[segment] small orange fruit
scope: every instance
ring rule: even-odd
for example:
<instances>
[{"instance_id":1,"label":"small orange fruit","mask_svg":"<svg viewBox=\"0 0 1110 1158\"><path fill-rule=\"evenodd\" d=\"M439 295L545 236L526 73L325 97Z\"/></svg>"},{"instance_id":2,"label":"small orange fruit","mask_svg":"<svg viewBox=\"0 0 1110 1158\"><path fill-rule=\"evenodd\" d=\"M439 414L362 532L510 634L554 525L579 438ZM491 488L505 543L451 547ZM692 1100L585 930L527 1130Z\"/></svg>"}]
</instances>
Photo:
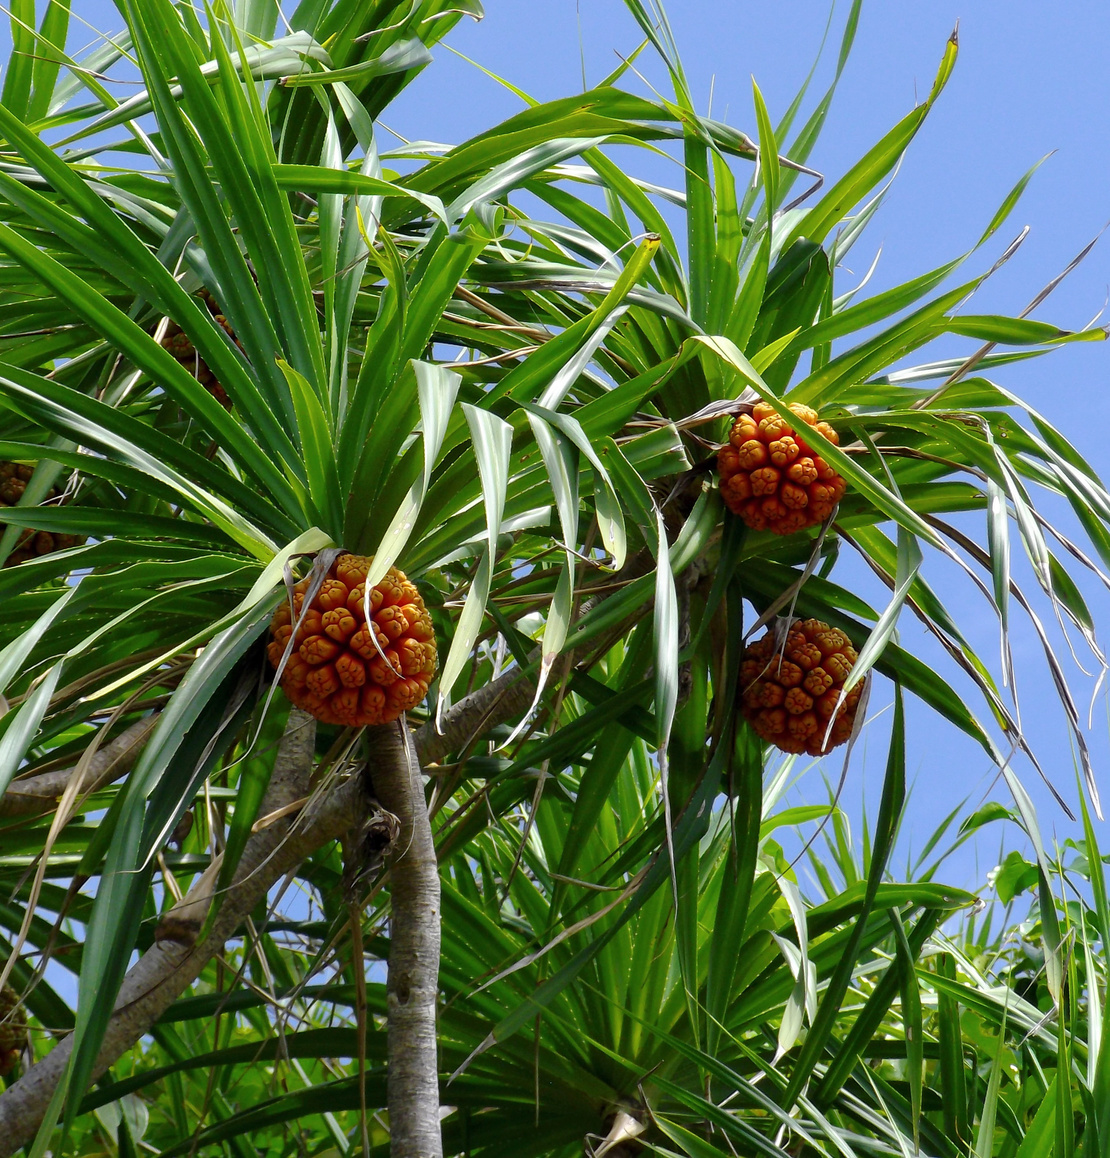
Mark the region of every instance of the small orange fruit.
<instances>
[{"instance_id":1,"label":"small orange fruit","mask_svg":"<svg viewBox=\"0 0 1110 1158\"><path fill-rule=\"evenodd\" d=\"M751 415L741 415L735 420L726 445L717 453L721 495L726 505L754 530L769 530L782 536L825 521L846 490L846 480L806 444L802 433L807 425L816 429L836 446L840 438L828 423L820 422L814 409L795 402L788 406L799 422L792 428L768 402L756 403Z\"/></svg>"},{"instance_id":2,"label":"small orange fruit","mask_svg":"<svg viewBox=\"0 0 1110 1158\"><path fill-rule=\"evenodd\" d=\"M395 567L370 591L370 625L365 618L365 581L373 559L348 553L336 559L308 608L303 605L310 580L304 579L295 586L293 604L283 603L273 615L268 657L277 669L293 636L293 646L281 677L281 685L289 700L324 723L352 726L375 725L392 721L424 700L436 665L436 648L431 618L416 587Z\"/></svg>"},{"instance_id":3,"label":"small orange fruit","mask_svg":"<svg viewBox=\"0 0 1110 1158\"><path fill-rule=\"evenodd\" d=\"M28 529L23 531L4 565L8 567L58 551L79 545L85 541L81 536ZM17 505L34 473L34 464L0 461L0 509ZM59 492L53 487L41 501L45 505L48 500L57 498ZM0 520L0 533L5 528Z\"/></svg>"},{"instance_id":4,"label":"small orange fruit","mask_svg":"<svg viewBox=\"0 0 1110 1158\"><path fill-rule=\"evenodd\" d=\"M818 756L849 740L866 679L855 685L840 703L841 691L859 655L843 632L815 619L794 622L777 644L773 629L746 649L741 669L742 713L760 737L785 752ZM830 716L834 721L829 733Z\"/></svg>"},{"instance_id":5,"label":"small orange fruit","mask_svg":"<svg viewBox=\"0 0 1110 1158\"><path fill-rule=\"evenodd\" d=\"M225 409L231 409L231 401L226 391L213 372L202 358L191 340L176 322L170 321L160 344L173 355ZM228 335L237 347L242 351L242 346L213 297L207 290L201 290L197 295L204 303L215 321Z\"/></svg>"},{"instance_id":6,"label":"small orange fruit","mask_svg":"<svg viewBox=\"0 0 1110 1158\"><path fill-rule=\"evenodd\" d=\"M17 992L11 984L5 984L0 991L0 1076L9 1074L19 1061L21 1052L26 1044L27 1032L25 1023L26 1015Z\"/></svg>"}]
</instances>

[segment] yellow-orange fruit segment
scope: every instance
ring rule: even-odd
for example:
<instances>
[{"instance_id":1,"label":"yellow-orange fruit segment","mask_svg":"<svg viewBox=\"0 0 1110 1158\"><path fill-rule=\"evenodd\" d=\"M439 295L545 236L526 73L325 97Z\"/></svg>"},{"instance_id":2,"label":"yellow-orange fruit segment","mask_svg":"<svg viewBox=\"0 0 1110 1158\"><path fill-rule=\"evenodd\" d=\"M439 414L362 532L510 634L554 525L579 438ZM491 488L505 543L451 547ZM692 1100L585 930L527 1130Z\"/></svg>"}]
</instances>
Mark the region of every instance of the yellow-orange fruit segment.
<instances>
[{"instance_id":1,"label":"yellow-orange fruit segment","mask_svg":"<svg viewBox=\"0 0 1110 1158\"><path fill-rule=\"evenodd\" d=\"M794 622L777 645L773 629L746 649L741 668L741 711L760 738L788 753L818 756L847 741L851 734L866 679L855 685L840 703L842 687L859 655L843 632L815 619ZM834 717L830 733L829 718Z\"/></svg>"},{"instance_id":2,"label":"yellow-orange fruit segment","mask_svg":"<svg viewBox=\"0 0 1110 1158\"><path fill-rule=\"evenodd\" d=\"M177 359L225 409L231 409L231 401L226 391L213 372L202 358L190 339L176 322L169 321L161 345ZM218 325L225 331L237 347L242 351L242 346L211 294L205 289L195 295L202 300Z\"/></svg>"},{"instance_id":3,"label":"yellow-orange fruit segment","mask_svg":"<svg viewBox=\"0 0 1110 1158\"><path fill-rule=\"evenodd\" d=\"M85 541L81 536L28 529L21 534L13 550L3 565L8 567L61 550L79 545ZM34 472L34 464L16 463L8 461L0 461L0 513L3 508L16 506ZM40 502L40 506L58 496L57 488L53 488ZM6 528L0 520L0 533Z\"/></svg>"},{"instance_id":4,"label":"yellow-orange fruit segment","mask_svg":"<svg viewBox=\"0 0 1110 1158\"><path fill-rule=\"evenodd\" d=\"M21 1051L26 1043L25 1015L16 990L9 984L5 984L0 991L0 1076L9 1074L19 1060Z\"/></svg>"},{"instance_id":5,"label":"yellow-orange fruit segment","mask_svg":"<svg viewBox=\"0 0 1110 1158\"><path fill-rule=\"evenodd\" d=\"M807 426L815 428L835 445L839 445L839 435L826 423L820 422L814 409L796 402L788 405L798 421L791 427L770 404L760 401L749 415L741 415L735 420L726 445L717 453L721 495L726 505L751 528L785 535L825 521L846 490L846 481L807 444L803 435Z\"/></svg>"},{"instance_id":6,"label":"yellow-orange fruit segment","mask_svg":"<svg viewBox=\"0 0 1110 1158\"><path fill-rule=\"evenodd\" d=\"M275 669L280 665L292 635L294 643L280 681L287 698L322 722L347 726L371 726L392 721L424 700L436 666L436 648L431 618L416 587L395 567L370 591L370 625L365 618L365 581L373 558L344 553L333 564L309 607L303 607L309 579L295 585L293 604L283 603L273 615L268 656Z\"/></svg>"}]
</instances>

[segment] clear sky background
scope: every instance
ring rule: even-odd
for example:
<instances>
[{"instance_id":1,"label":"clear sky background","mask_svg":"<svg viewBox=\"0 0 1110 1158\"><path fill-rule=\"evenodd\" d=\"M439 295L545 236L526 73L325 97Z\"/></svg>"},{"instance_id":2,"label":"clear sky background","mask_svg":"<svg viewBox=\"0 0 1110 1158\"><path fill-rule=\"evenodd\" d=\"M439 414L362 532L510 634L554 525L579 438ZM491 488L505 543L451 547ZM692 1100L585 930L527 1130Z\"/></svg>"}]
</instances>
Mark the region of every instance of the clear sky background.
<instances>
[{"instance_id":1,"label":"clear sky background","mask_svg":"<svg viewBox=\"0 0 1110 1158\"><path fill-rule=\"evenodd\" d=\"M1110 74L1104 59L1110 37L1110 4L1088 0L1049 5L1032 0L873 0L865 3L855 46L825 130L810 163L834 180L928 92L949 35L959 21L960 57L947 89L912 145L886 202L848 262L857 276L882 252L869 292L881 291L945 262L973 245L1000 202L1025 171L1051 152L1002 232L965 268L985 270L1025 224L1032 230L1018 255L979 292L971 308L977 313L1018 312L1110 221ZM667 8L696 100L715 116L755 136L750 79L756 77L774 121L784 112L817 56L831 8L825 0L670 0ZM462 21L446 43L541 100L569 95L605 77L642 39L620 0L487 0L484 22ZM1030 400L1068 435L1105 478L1110 478L1110 342L1069 346L1044 359L995 371L996 380ZM386 113L384 127L409 139L457 142L520 110L520 99L442 45L433 64ZM984 753L926 710L915 706L910 715L909 770L915 784L902 845L919 847L936 822L965 797L973 808L987 798L1008 799ZM1034 634L1021 631L1014 638L1016 663L1031 671L1023 685L1024 724L1046 770L1073 804L1076 765ZM1108 236L1034 315L1066 328L1081 328L1103 309L1110 289L1110 241ZM964 627L985 660L997 663L997 629L984 604L945 567L930 559L925 576L956 603ZM858 828L861 798L875 799L885 760L885 733L881 722L854 753L844 801ZM981 885L1003 838L1011 848L1018 834L992 830L953 862L946 877L956 884ZM1041 787L1027 760L1016 765L1037 802L1045 834L1063 839L1080 835ZM1110 744L1105 695L1096 705L1091 746L1110 815ZM830 79L847 2L836 4L828 43L812 87L811 107ZM74 13L106 32L123 23L105 0L74 0ZM1110 644L1110 596L1086 583L1085 590ZM935 656L916 621L903 619L903 642L921 655ZM1067 663L1084 714L1094 685ZM796 791L811 800L823 791L819 771L809 774ZM975 344L954 338L931 357L970 353ZM663 161L645 174L681 185L678 170ZM665 84L661 71L645 53L637 63L654 83ZM861 573L860 588L880 604L882 593ZM871 709L888 702L889 689L878 688ZM397 140L383 130L379 144L386 149ZM838 777L840 764L829 761L824 774ZM855 282L845 273L840 291ZM1110 847L1110 827L1099 830Z\"/></svg>"}]
</instances>

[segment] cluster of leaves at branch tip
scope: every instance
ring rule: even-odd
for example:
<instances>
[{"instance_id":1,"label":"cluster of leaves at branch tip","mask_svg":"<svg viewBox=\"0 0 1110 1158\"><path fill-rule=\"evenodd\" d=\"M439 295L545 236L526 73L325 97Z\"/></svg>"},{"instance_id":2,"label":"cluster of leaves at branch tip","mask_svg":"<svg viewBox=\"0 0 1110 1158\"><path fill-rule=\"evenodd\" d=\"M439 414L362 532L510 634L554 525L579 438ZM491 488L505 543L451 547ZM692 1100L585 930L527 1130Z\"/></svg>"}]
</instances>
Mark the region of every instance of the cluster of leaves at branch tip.
<instances>
[{"instance_id":1,"label":"cluster of leaves at branch tip","mask_svg":"<svg viewBox=\"0 0 1110 1158\"><path fill-rule=\"evenodd\" d=\"M718 453L721 495L726 505L751 528L786 535L820 523L827 519L846 490L846 481L808 445L802 436L769 403L759 402L750 413L736 418L727 443ZM840 439L831 426L819 420L813 408L794 402L788 408L800 420L799 427L812 426L836 446Z\"/></svg>"},{"instance_id":2,"label":"cluster of leaves at branch tip","mask_svg":"<svg viewBox=\"0 0 1110 1158\"><path fill-rule=\"evenodd\" d=\"M221 405L230 410L232 405L228 394L213 372L200 355L190 338L177 323L170 321L161 343L184 367ZM211 293L201 289L196 296L204 302L216 323L224 330L235 345L242 351L242 346Z\"/></svg>"},{"instance_id":3,"label":"cluster of leaves at branch tip","mask_svg":"<svg viewBox=\"0 0 1110 1158\"><path fill-rule=\"evenodd\" d=\"M271 624L273 639L267 650L271 662L281 673L281 685L288 699L323 723L351 726L369 726L393 721L425 699L436 665L436 647L431 618L415 585L399 570L391 567L384 578L369 591L370 623L365 618L365 583L373 558L344 553L334 562L314 599L304 608L309 578L295 585L292 606L287 602L277 609ZM280 666L291 636L294 644L283 670Z\"/></svg>"},{"instance_id":4,"label":"cluster of leaves at branch tip","mask_svg":"<svg viewBox=\"0 0 1110 1158\"><path fill-rule=\"evenodd\" d=\"M19 1062L20 1055L27 1039L25 1022L26 1018L18 992L9 984L5 984L0 991L0 1076L9 1074Z\"/></svg>"},{"instance_id":5,"label":"cluster of leaves at branch tip","mask_svg":"<svg viewBox=\"0 0 1110 1158\"><path fill-rule=\"evenodd\" d=\"M28 529L19 538L15 547L4 563L4 567L10 567L35 558L82 544L86 540L81 536ZM35 465L2 461L0 465L0 507L16 507L34 473ZM53 487L40 505L59 499L59 491ZM0 534L5 526L0 522Z\"/></svg>"},{"instance_id":6,"label":"cluster of leaves at branch tip","mask_svg":"<svg viewBox=\"0 0 1110 1158\"><path fill-rule=\"evenodd\" d=\"M742 713L760 737L786 753L820 755L849 740L866 678L850 690L841 703L841 691L859 655L843 632L813 618L791 624L784 637L773 629L746 649L741 669Z\"/></svg>"}]
</instances>

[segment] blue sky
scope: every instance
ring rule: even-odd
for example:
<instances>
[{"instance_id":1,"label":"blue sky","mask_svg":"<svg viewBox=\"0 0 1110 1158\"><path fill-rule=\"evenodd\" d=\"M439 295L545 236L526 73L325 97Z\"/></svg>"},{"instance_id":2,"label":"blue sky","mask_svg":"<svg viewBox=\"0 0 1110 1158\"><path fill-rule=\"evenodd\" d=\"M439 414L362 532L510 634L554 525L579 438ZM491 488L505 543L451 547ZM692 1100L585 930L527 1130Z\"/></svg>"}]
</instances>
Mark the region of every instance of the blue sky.
<instances>
[{"instance_id":1,"label":"blue sky","mask_svg":"<svg viewBox=\"0 0 1110 1158\"><path fill-rule=\"evenodd\" d=\"M810 162L833 180L927 93L950 32L959 21L960 59L946 91L910 150L868 238L851 254L853 273L860 275L882 247L870 291L885 289L950 259L972 245L1004 196L1026 170L1051 152L1000 235L971 263L986 269L1024 224L1031 230L1019 253L975 298L974 312L1016 312L1110 221L1110 73L1105 66L1105 45L1110 42L1110 5L1083 0L1052 6L1030 0L919 0L915 4L874 1L864 4L857 39L823 137ZM667 8L696 99L714 115L754 135L750 79L756 77L774 120L784 111L817 56L831 6L814 0L769 0L760 4L713 0L671 0ZM462 21L447 43L541 100L567 95L599 80L638 44L641 36L620 0L489 0L483 22ZM1110 412L1110 344L1084 344L1063 349L1047 359L998 371L997 380L1030 400L1067 433L1104 476L1110 478L1110 455L1105 438ZM432 66L387 110L384 127L408 138L456 142L521 109L520 99L442 45ZM974 806L990 793L1004 800L988 760L922 709L911 710L910 769L917 782L906 836L919 844L936 820L966 796ZM1016 636L1016 660L1030 664L1023 691L1026 727L1051 776L1074 802L1073 765L1064 724L1031 631ZM1104 306L1110 286L1110 238L1105 239L1035 315L1070 329L1086 325ZM886 753L881 722L854 754L844 803L857 817L859 800L876 792ZM973 641L989 660L997 654L995 624L951 574L930 564L927 576L956 601ZM1000 833L988 836L953 865L956 883L977 883L993 861ZM1045 829L1062 838L1076 833L1023 761L1018 767L1038 803ZM1096 712L1091 742L1110 809L1110 746L1104 700ZM104 0L74 0L74 13L107 32L123 23ZM839 3L812 92L822 93L830 75L847 3ZM1097 617L1110 625L1110 599L1087 585ZM931 655L915 622L903 623L906 645ZM638 61L654 84L663 80L647 53ZM674 166L659 160L654 175L679 183ZM954 340L935 356L970 352L971 343ZM1077 677L1077 696L1084 711L1092 685ZM822 787L812 773L799 790L811 797Z\"/></svg>"}]
</instances>

